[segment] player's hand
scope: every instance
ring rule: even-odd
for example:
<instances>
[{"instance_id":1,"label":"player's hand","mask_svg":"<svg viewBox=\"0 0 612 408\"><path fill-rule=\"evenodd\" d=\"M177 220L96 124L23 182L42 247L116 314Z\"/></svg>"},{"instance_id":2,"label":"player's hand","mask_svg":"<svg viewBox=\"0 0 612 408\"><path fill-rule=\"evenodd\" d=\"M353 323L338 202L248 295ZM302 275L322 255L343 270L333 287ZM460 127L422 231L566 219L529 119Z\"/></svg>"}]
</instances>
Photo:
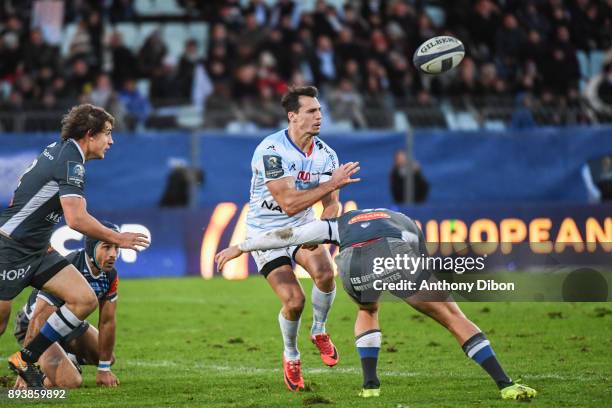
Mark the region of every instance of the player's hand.
<instances>
[{"instance_id":1,"label":"player's hand","mask_svg":"<svg viewBox=\"0 0 612 408\"><path fill-rule=\"evenodd\" d=\"M13 389L16 389L23 390L27 389L27 384L23 378L21 376L17 376Z\"/></svg>"},{"instance_id":2,"label":"player's hand","mask_svg":"<svg viewBox=\"0 0 612 408\"><path fill-rule=\"evenodd\" d=\"M150 244L150 242L148 238L145 234L139 233L124 232L120 234L119 247L121 248L130 249L138 251L148 248Z\"/></svg>"},{"instance_id":3,"label":"player's hand","mask_svg":"<svg viewBox=\"0 0 612 408\"><path fill-rule=\"evenodd\" d=\"M236 244L225 249L218 253L215 257L215 261L217 264L217 269L221 272L226 263L231 260L239 256L243 253Z\"/></svg>"},{"instance_id":4,"label":"player's hand","mask_svg":"<svg viewBox=\"0 0 612 408\"><path fill-rule=\"evenodd\" d=\"M97 371L96 378L96 385L103 387L117 387L120 383L119 379L110 371Z\"/></svg>"},{"instance_id":5,"label":"player's hand","mask_svg":"<svg viewBox=\"0 0 612 408\"><path fill-rule=\"evenodd\" d=\"M349 162L342 165L332 173L331 181L335 188L339 189L349 184L358 182L362 179L358 178L354 179L350 178L360 170L359 162Z\"/></svg>"}]
</instances>

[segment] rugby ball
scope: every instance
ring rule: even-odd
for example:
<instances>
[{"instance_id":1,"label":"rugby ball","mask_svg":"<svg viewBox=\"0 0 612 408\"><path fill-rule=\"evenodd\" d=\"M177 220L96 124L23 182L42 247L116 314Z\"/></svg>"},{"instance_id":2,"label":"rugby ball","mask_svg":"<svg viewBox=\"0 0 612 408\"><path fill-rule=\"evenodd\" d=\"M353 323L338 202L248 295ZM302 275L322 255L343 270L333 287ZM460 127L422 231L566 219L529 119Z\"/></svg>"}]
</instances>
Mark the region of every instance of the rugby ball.
<instances>
[{"instance_id":1,"label":"rugby ball","mask_svg":"<svg viewBox=\"0 0 612 408\"><path fill-rule=\"evenodd\" d=\"M413 62L416 68L425 73L430 74L438 74L446 72L455 67L461 62L465 54L464 44L461 41L451 36L437 36L426 41L418 47L413 56Z\"/></svg>"}]
</instances>

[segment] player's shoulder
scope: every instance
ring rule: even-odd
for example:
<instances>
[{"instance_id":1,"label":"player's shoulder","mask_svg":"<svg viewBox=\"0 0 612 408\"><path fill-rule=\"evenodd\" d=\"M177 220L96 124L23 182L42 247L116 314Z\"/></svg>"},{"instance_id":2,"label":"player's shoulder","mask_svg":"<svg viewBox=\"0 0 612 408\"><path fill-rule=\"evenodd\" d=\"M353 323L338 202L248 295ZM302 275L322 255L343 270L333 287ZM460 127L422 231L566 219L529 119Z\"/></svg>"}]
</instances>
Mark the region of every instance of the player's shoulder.
<instances>
[{"instance_id":1,"label":"player's shoulder","mask_svg":"<svg viewBox=\"0 0 612 408\"><path fill-rule=\"evenodd\" d=\"M77 161L82 164L84 161L84 156L82 152L81 148L78 144L74 139L68 139L68 140L57 142L56 148L58 153L59 158L66 160Z\"/></svg>"},{"instance_id":2,"label":"player's shoulder","mask_svg":"<svg viewBox=\"0 0 612 408\"><path fill-rule=\"evenodd\" d=\"M255 150L261 154L263 154L267 152L272 154L276 152L280 154L284 148L285 136L286 128L273 133L265 137L258 145Z\"/></svg>"},{"instance_id":3,"label":"player's shoulder","mask_svg":"<svg viewBox=\"0 0 612 408\"><path fill-rule=\"evenodd\" d=\"M335 152L327 143L323 141L320 137L316 136L314 139L315 147L316 149L325 153L331 153L335 154Z\"/></svg>"},{"instance_id":4,"label":"player's shoulder","mask_svg":"<svg viewBox=\"0 0 612 408\"><path fill-rule=\"evenodd\" d=\"M64 258L71 264L79 269L85 266L85 259L86 257L84 248L68 253Z\"/></svg>"},{"instance_id":5,"label":"player's shoulder","mask_svg":"<svg viewBox=\"0 0 612 408\"><path fill-rule=\"evenodd\" d=\"M313 153L325 160L331 162L333 168L339 167L337 162L338 158L336 152L326 143L318 137L315 137L314 141L315 147L314 145L315 152Z\"/></svg>"}]
</instances>

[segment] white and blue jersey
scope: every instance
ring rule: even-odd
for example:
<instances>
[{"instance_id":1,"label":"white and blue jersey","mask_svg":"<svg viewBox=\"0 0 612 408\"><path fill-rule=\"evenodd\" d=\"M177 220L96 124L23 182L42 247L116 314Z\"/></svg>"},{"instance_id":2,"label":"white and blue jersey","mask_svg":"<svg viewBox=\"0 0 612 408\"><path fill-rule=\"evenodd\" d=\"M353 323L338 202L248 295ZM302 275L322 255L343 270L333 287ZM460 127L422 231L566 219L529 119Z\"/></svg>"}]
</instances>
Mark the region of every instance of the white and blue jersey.
<instances>
[{"instance_id":1,"label":"white and blue jersey","mask_svg":"<svg viewBox=\"0 0 612 408\"><path fill-rule=\"evenodd\" d=\"M288 216L274 199L266 184L269 181L277 180L286 177L294 177L296 190L304 190L317 187L319 183L329 180L333 171L338 167L338 159L336 153L326 144L317 137L313 137L313 143L308 152L301 151L291 140L286 128L266 137L256 148L251 162L252 174L250 193L249 211L247 217L247 236L252 236L256 234L278 228L300 226L314 219L314 214L312 208L308 208L293 216Z\"/></svg>"}]
</instances>

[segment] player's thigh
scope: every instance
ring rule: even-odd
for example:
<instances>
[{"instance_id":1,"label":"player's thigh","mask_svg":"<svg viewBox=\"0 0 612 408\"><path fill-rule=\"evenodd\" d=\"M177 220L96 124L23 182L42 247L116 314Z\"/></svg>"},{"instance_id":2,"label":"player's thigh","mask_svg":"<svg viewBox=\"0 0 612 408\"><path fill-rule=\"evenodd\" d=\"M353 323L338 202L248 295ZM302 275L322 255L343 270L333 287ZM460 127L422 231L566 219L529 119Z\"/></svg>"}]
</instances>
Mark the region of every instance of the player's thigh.
<instances>
[{"instance_id":1,"label":"player's thigh","mask_svg":"<svg viewBox=\"0 0 612 408\"><path fill-rule=\"evenodd\" d=\"M5 331L8 324L9 318L10 320L11 304L12 302L8 300L0 300L0 335L2 335Z\"/></svg>"},{"instance_id":2,"label":"player's thigh","mask_svg":"<svg viewBox=\"0 0 612 408\"><path fill-rule=\"evenodd\" d=\"M72 265L70 264L62 269L44 284L42 289L63 300L69 304L74 304L91 303L96 301L95 293L81 273Z\"/></svg>"},{"instance_id":3,"label":"player's thigh","mask_svg":"<svg viewBox=\"0 0 612 408\"><path fill-rule=\"evenodd\" d=\"M324 245L320 245L313 251L299 247L294 256L295 261L306 270L316 283L317 282L325 280L329 281L333 280L333 273L332 258L329 252Z\"/></svg>"},{"instance_id":4,"label":"player's thigh","mask_svg":"<svg viewBox=\"0 0 612 408\"><path fill-rule=\"evenodd\" d=\"M28 286L32 286L40 289L43 285L63 268L70 263L55 251L49 252L41 250L33 250L23 246L1 235L0 236L0 300L10 301L17 296L22 290Z\"/></svg>"},{"instance_id":5,"label":"player's thigh","mask_svg":"<svg viewBox=\"0 0 612 408\"><path fill-rule=\"evenodd\" d=\"M82 379L81 375L76 367L70 360L66 353L58 343L53 343L42 355L38 362L43 372L51 383L50 385L65 388L75 388L81 385Z\"/></svg>"},{"instance_id":6,"label":"player's thigh","mask_svg":"<svg viewBox=\"0 0 612 408\"><path fill-rule=\"evenodd\" d=\"M267 280L270 285L283 304L298 307L304 303L304 293L302 288L293 271L293 268L288 265L283 265L269 272Z\"/></svg>"},{"instance_id":7,"label":"player's thigh","mask_svg":"<svg viewBox=\"0 0 612 408\"><path fill-rule=\"evenodd\" d=\"M76 355L80 362L83 361L87 364L97 364L99 359L98 349L99 333L97 329L89 324L87 330L81 335L66 342L65 348L71 353Z\"/></svg>"}]
</instances>

